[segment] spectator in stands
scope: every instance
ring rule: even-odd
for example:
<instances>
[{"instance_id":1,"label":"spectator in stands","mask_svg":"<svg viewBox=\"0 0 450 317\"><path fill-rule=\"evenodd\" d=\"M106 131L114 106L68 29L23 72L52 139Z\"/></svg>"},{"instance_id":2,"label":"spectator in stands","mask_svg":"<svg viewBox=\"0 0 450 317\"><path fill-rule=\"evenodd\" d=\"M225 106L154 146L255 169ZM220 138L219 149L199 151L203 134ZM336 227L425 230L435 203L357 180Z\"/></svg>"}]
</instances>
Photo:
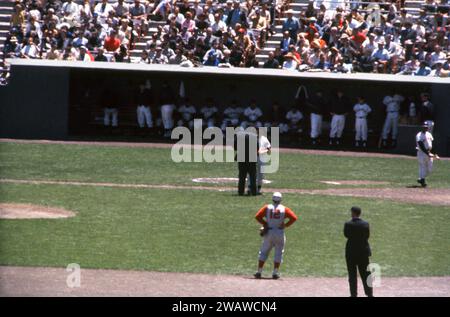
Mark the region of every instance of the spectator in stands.
<instances>
[{"instance_id":1,"label":"spectator in stands","mask_svg":"<svg viewBox=\"0 0 450 317\"><path fill-rule=\"evenodd\" d=\"M291 38L295 41L297 40L297 35L301 27L300 22L297 18L293 16L294 12L293 10L288 10L286 11L287 19L283 22L282 29L283 33L286 31L290 32L289 33Z\"/></svg>"},{"instance_id":2,"label":"spectator in stands","mask_svg":"<svg viewBox=\"0 0 450 317\"><path fill-rule=\"evenodd\" d=\"M275 53L272 51L270 51L268 56L268 60L264 63L263 68L268 68L279 69L280 67L280 65L277 59L275 59Z\"/></svg>"},{"instance_id":3,"label":"spectator in stands","mask_svg":"<svg viewBox=\"0 0 450 317\"><path fill-rule=\"evenodd\" d=\"M137 31L138 36L139 35L145 35L147 31L148 24L147 19L147 13L146 9L144 5L140 3L140 0L134 0L134 5L129 8L130 18L132 19L133 25Z\"/></svg>"},{"instance_id":4,"label":"spectator in stands","mask_svg":"<svg viewBox=\"0 0 450 317\"><path fill-rule=\"evenodd\" d=\"M37 46L34 41L33 37L28 37L25 42L20 51L20 55L22 58L33 59L38 57L39 50Z\"/></svg>"},{"instance_id":5,"label":"spectator in stands","mask_svg":"<svg viewBox=\"0 0 450 317\"><path fill-rule=\"evenodd\" d=\"M97 18L97 21L101 24L105 24L107 19L110 15L110 12L115 12L115 11L112 5L108 3L108 0L103 0L97 4L94 9L94 14Z\"/></svg>"},{"instance_id":6,"label":"spectator in stands","mask_svg":"<svg viewBox=\"0 0 450 317\"><path fill-rule=\"evenodd\" d=\"M117 31L115 30L111 30L109 36L107 37L106 38L103 45L106 51L109 52L114 52L119 49L121 43L119 38L117 38Z\"/></svg>"},{"instance_id":7,"label":"spectator in stands","mask_svg":"<svg viewBox=\"0 0 450 317\"><path fill-rule=\"evenodd\" d=\"M97 54L94 60L100 62L108 62L108 60L107 58L104 54L104 49L103 47L99 47L98 49L97 47Z\"/></svg>"},{"instance_id":8,"label":"spectator in stands","mask_svg":"<svg viewBox=\"0 0 450 317\"><path fill-rule=\"evenodd\" d=\"M285 60L282 67L284 69L293 71L298 69L298 64L299 64L294 57L293 53L289 52L284 57Z\"/></svg>"},{"instance_id":9,"label":"spectator in stands","mask_svg":"<svg viewBox=\"0 0 450 317\"><path fill-rule=\"evenodd\" d=\"M113 4L112 6L117 17L125 18L129 16L129 5L123 0L118 0L117 3Z\"/></svg>"},{"instance_id":10,"label":"spectator in stands","mask_svg":"<svg viewBox=\"0 0 450 317\"><path fill-rule=\"evenodd\" d=\"M283 55L287 53L288 53L290 45L291 45L295 44L294 40L291 37L289 31L284 31L282 40L280 42L280 46L281 52Z\"/></svg>"},{"instance_id":11,"label":"spectator in stands","mask_svg":"<svg viewBox=\"0 0 450 317\"><path fill-rule=\"evenodd\" d=\"M413 71L413 75L418 76L426 76L430 75L431 71L431 69L426 61L421 61L420 64L419 68L414 72Z\"/></svg>"},{"instance_id":12,"label":"spectator in stands","mask_svg":"<svg viewBox=\"0 0 450 317\"><path fill-rule=\"evenodd\" d=\"M178 65L182 63L183 62L187 61L186 55L185 57L183 54L183 50L181 46L180 46L175 49L175 55L171 56L169 59L169 64L173 64Z\"/></svg>"},{"instance_id":13,"label":"spectator in stands","mask_svg":"<svg viewBox=\"0 0 450 317\"><path fill-rule=\"evenodd\" d=\"M80 46L78 55L77 60L85 62L90 62L92 60L91 57L88 52L86 47L84 46Z\"/></svg>"},{"instance_id":14,"label":"spectator in stands","mask_svg":"<svg viewBox=\"0 0 450 317\"><path fill-rule=\"evenodd\" d=\"M233 7L233 8L228 14L226 22L227 26L234 28L238 22L241 26L246 27L248 27L247 17L245 12L241 9L239 0L234 0Z\"/></svg>"},{"instance_id":15,"label":"spectator in stands","mask_svg":"<svg viewBox=\"0 0 450 317\"><path fill-rule=\"evenodd\" d=\"M151 64L168 64L168 59L166 55L162 54L162 50L164 50L160 47L156 47L156 53L154 57L148 62Z\"/></svg>"}]
</instances>

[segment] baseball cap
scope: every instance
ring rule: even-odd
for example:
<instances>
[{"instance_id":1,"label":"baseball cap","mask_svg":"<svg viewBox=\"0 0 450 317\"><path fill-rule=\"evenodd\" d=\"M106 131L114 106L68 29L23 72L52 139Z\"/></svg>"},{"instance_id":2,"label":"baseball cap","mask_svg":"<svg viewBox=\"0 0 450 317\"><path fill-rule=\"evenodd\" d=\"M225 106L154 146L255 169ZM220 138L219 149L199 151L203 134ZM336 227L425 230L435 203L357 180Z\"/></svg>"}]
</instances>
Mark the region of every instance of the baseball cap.
<instances>
[{"instance_id":1,"label":"baseball cap","mask_svg":"<svg viewBox=\"0 0 450 317\"><path fill-rule=\"evenodd\" d=\"M275 192L272 197L272 200L275 202L280 202L282 198L282 194L279 192Z\"/></svg>"}]
</instances>

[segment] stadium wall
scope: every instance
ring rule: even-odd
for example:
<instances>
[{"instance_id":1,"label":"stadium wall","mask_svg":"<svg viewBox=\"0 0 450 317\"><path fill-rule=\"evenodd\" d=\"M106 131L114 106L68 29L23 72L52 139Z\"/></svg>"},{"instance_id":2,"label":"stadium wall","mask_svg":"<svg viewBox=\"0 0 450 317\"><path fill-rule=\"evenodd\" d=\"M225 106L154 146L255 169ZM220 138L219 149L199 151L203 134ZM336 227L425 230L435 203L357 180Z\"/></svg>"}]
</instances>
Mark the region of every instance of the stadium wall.
<instances>
[{"instance_id":1,"label":"stadium wall","mask_svg":"<svg viewBox=\"0 0 450 317\"><path fill-rule=\"evenodd\" d=\"M186 68L170 65L157 65L63 62L27 60L12 60L10 85L0 88L0 137L36 139L66 139L83 132L83 127L91 121L94 110L101 110L100 99L105 92L114 91L119 106L126 108L129 98L139 81L149 79L157 92L163 81L167 81L176 94L181 80L185 83L185 89L193 104L202 106L206 97L213 97L221 109L233 99L237 99L243 106L253 97L266 110L275 100L287 108L294 103L294 97L299 85L305 85L310 93L320 89L329 95L339 88L352 97L362 94L374 111L369 119L369 127L378 138L383 123L384 113L382 98L393 89L405 95L417 95L421 92L429 92L436 107L435 147L440 154L450 156L450 79L370 74L298 73L281 70L254 69ZM414 154L414 137L418 127L401 126L397 153ZM349 116L345 128L352 133L354 118ZM131 113L134 107L128 106ZM86 96L88 87L90 94Z\"/></svg>"}]
</instances>

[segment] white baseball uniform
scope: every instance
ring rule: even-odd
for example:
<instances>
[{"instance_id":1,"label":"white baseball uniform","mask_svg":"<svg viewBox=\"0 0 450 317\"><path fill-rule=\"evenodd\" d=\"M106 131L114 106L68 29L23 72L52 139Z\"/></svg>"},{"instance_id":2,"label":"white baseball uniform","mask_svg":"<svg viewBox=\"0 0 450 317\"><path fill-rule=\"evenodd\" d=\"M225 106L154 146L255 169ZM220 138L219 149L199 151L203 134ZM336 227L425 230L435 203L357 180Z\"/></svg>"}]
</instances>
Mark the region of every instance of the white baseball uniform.
<instances>
[{"instance_id":1,"label":"white baseball uniform","mask_svg":"<svg viewBox=\"0 0 450 317\"><path fill-rule=\"evenodd\" d=\"M263 114L260 108L258 107L257 107L253 109L251 107L247 107L244 111L244 115L246 119L247 120L242 122L242 126L244 129L248 127L249 123L254 123L257 128L261 127L262 125L260 121L257 120L263 115Z\"/></svg>"},{"instance_id":2,"label":"white baseball uniform","mask_svg":"<svg viewBox=\"0 0 450 317\"><path fill-rule=\"evenodd\" d=\"M117 108L113 107L107 107L105 108L104 109L104 125L107 126L117 127L118 125L118 112Z\"/></svg>"},{"instance_id":3,"label":"white baseball uniform","mask_svg":"<svg viewBox=\"0 0 450 317\"><path fill-rule=\"evenodd\" d=\"M138 105L137 108L137 114L138 124L140 128L143 128L145 125L146 122L148 128L152 128L153 126L152 113L151 115L150 107L148 106L142 105Z\"/></svg>"},{"instance_id":4,"label":"white baseball uniform","mask_svg":"<svg viewBox=\"0 0 450 317\"><path fill-rule=\"evenodd\" d=\"M214 116L218 111L217 107L213 106L203 106L200 111L203 115L203 119L204 118L206 122L205 123L207 127L213 127L215 124L214 120Z\"/></svg>"},{"instance_id":5,"label":"white baseball uniform","mask_svg":"<svg viewBox=\"0 0 450 317\"><path fill-rule=\"evenodd\" d=\"M353 109L355 113L355 128L356 132L355 139L357 141L367 141L368 134L367 117L371 110L370 106L366 104L361 104L359 103L355 105Z\"/></svg>"},{"instance_id":6,"label":"white baseball uniform","mask_svg":"<svg viewBox=\"0 0 450 317\"><path fill-rule=\"evenodd\" d=\"M265 154L261 154L258 156L257 173L257 181L258 189L262 188L262 184L264 177L264 175L262 171L263 167L266 163L261 160L261 158L264 158L268 155L264 153ZM267 137L262 135L260 135L259 140L259 151L264 150L270 150L271 148L271 144Z\"/></svg>"},{"instance_id":7,"label":"white baseball uniform","mask_svg":"<svg viewBox=\"0 0 450 317\"><path fill-rule=\"evenodd\" d=\"M229 126L233 126L235 127L239 125L240 119L244 111L241 107L237 107L229 106L224 111L224 115L225 117L223 121L221 126L222 130L224 130Z\"/></svg>"},{"instance_id":8,"label":"white baseball uniform","mask_svg":"<svg viewBox=\"0 0 450 317\"><path fill-rule=\"evenodd\" d=\"M322 124L323 116L320 114L315 113L311 113L310 119L311 121L311 131L310 135L312 139L314 139L318 138L321 134L322 128Z\"/></svg>"},{"instance_id":9,"label":"white baseball uniform","mask_svg":"<svg viewBox=\"0 0 450 317\"><path fill-rule=\"evenodd\" d=\"M345 127L345 123L346 117L344 114L335 114L332 116L330 134L330 138L341 138Z\"/></svg>"},{"instance_id":10,"label":"white baseball uniform","mask_svg":"<svg viewBox=\"0 0 450 317\"><path fill-rule=\"evenodd\" d=\"M284 224L286 218L297 220L297 217L293 211L289 208L281 204L270 204L262 207L258 212L256 216L258 218L264 218L267 223L268 232L265 236L259 252L259 260L265 262L272 248L275 248L274 262L281 263L283 256L285 243L286 239L285 234L284 227L280 227Z\"/></svg>"},{"instance_id":11,"label":"white baseball uniform","mask_svg":"<svg viewBox=\"0 0 450 317\"><path fill-rule=\"evenodd\" d=\"M298 131L295 132L301 132L300 126L299 124L302 119L303 119L303 115L301 111L297 109L293 109L295 110L289 110L286 115L286 119L288 120L288 124L290 128L290 129L294 129Z\"/></svg>"},{"instance_id":12,"label":"white baseball uniform","mask_svg":"<svg viewBox=\"0 0 450 317\"><path fill-rule=\"evenodd\" d=\"M172 104L165 104L161 106L161 110L162 124L163 122L164 129L169 130L173 128L174 127L173 112L175 108L176 107Z\"/></svg>"},{"instance_id":13,"label":"white baseball uniform","mask_svg":"<svg viewBox=\"0 0 450 317\"><path fill-rule=\"evenodd\" d=\"M382 135L382 139L386 140L390 132L393 140L397 140L400 104L404 101L404 97L397 94L393 96L386 96L383 100L383 104L386 105L386 109L387 113L383 128Z\"/></svg>"},{"instance_id":14,"label":"white baseball uniform","mask_svg":"<svg viewBox=\"0 0 450 317\"><path fill-rule=\"evenodd\" d=\"M430 132L426 132L420 131L416 136L416 141L417 157L419 165L419 179L424 179L431 173L433 166L433 158L426 153L421 150L419 146L419 142L422 141L426 150L431 151L432 149L433 136Z\"/></svg>"},{"instance_id":15,"label":"white baseball uniform","mask_svg":"<svg viewBox=\"0 0 450 317\"><path fill-rule=\"evenodd\" d=\"M196 111L195 107L192 105L188 105L182 104L178 109L179 114L180 112L181 118L178 122L178 126L182 126L187 123L188 128L192 129L193 127L193 121Z\"/></svg>"}]
</instances>

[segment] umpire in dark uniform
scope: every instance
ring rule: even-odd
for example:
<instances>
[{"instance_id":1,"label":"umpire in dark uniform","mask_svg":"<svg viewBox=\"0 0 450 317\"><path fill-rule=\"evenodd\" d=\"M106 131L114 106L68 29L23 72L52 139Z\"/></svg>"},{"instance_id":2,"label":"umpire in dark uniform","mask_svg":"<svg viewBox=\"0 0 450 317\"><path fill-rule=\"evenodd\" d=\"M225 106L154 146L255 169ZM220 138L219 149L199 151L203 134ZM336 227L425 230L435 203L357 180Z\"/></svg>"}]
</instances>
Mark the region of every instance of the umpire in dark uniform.
<instances>
[{"instance_id":1,"label":"umpire in dark uniform","mask_svg":"<svg viewBox=\"0 0 450 317\"><path fill-rule=\"evenodd\" d=\"M240 196L244 195L245 189L245 185L247 174L249 175L250 189L250 195L257 196L256 183L257 161L258 138L256 133L252 133L247 131L238 131L235 135L234 150L235 148L236 154L235 159L238 163L239 177L238 189L238 193Z\"/></svg>"},{"instance_id":2,"label":"umpire in dark uniform","mask_svg":"<svg viewBox=\"0 0 450 317\"><path fill-rule=\"evenodd\" d=\"M347 239L345 254L347 266L350 291L352 297L357 297L357 269L358 269L363 283L365 294L369 297L373 297L373 289L368 284L367 280L370 274L371 273L367 271L369 263L369 258L371 255L371 250L368 241L370 234L369 223L360 218L361 210L359 207L351 207L351 213L352 219L344 224L344 234Z\"/></svg>"}]
</instances>

